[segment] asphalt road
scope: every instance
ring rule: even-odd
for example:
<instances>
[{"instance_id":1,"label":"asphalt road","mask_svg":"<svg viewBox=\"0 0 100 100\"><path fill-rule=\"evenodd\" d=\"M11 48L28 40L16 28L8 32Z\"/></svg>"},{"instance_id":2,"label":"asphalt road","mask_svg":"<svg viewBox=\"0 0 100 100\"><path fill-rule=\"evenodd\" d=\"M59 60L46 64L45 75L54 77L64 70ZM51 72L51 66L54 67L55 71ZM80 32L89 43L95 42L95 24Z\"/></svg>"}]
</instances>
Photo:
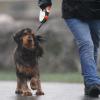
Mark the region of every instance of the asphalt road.
<instances>
[{"instance_id":1,"label":"asphalt road","mask_svg":"<svg viewBox=\"0 0 100 100\"><path fill-rule=\"evenodd\" d=\"M36 96L34 91L33 93L33 96L25 97L20 96L16 95L15 94L16 82L12 82L7 81L3 82L0 82L0 100L100 100L100 98L93 98L85 97L84 94L84 86L82 84L78 84L62 83L42 83L42 87L45 93L45 95L43 96Z\"/></svg>"}]
</instances>

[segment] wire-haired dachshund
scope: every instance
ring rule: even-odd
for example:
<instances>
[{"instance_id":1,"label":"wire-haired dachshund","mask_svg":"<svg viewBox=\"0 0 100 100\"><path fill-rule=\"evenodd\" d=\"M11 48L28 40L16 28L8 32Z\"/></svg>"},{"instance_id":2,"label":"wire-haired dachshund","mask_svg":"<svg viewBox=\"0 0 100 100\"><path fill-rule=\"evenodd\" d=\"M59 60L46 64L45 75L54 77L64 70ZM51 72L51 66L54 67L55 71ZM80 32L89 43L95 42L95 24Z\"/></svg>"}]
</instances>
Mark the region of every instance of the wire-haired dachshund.
<instances>
[{"instance_id":1,"label":"wire-haired dachshund","mask_svg":"<svg viewBox=\"0 0 100 100\"><path fill-rule=\"evenodd\" d=\"M17 44L17 48L15 50L14 55L14 59L16 67L17 84L17 87L15 93L17 94L21 94L23 96L30 96L32 95L31 91L28 86L27 82L29 81L30 82L30 86L32 90L37 90L36 93L36 95L44 95L44 93L41 88L40 76L39 73L38 64L38 60L41 56L42 58L43 53L43 49L41 45L41 41L43 40L41 36L36 36L32 30L33 29L25 28L27 29L23 29L15 34L14 35L13 37L15 41Z\"/></svg>"}]
</instances>

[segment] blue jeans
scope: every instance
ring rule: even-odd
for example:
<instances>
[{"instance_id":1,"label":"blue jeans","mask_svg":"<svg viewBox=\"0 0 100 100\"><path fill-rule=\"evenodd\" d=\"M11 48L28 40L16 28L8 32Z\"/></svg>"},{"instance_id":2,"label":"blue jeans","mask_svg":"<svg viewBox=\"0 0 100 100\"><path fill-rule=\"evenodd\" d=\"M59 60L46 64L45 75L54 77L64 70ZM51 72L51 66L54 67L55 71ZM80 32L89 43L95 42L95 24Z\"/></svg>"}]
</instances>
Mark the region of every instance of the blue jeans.
<instances>
[{"instance_id":1,"label":"blue jeans","mask_svg":"<svg viewBox=\"0 0 100 100\"><path fill-rule=\"evenodd\" d=\"M97 68L97 62L98 50L99 46L100 34L100 20L94 20L84 21L77 19L65 19L65 21L72 32L74 36L79 49L80 58L82 69L82 73L84 80L85 84L87 85L100 84L100 79L98 75Z\"/></svg>"}]
</instances>

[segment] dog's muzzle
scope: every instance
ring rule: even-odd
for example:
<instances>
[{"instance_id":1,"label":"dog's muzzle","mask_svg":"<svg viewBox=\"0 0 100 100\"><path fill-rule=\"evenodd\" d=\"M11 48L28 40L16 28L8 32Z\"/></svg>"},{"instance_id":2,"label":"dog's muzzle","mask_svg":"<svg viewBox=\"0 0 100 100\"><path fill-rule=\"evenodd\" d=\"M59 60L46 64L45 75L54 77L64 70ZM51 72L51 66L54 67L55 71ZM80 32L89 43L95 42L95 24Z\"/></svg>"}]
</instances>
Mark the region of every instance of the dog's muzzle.
<instances>
[{"instance_id":1,"label":"dog's muzzle","mask_svg":"<svg viewBox=\"0 0 100 100\"><path fill-rule=\"evenodd\" d=\"M28 41L30 42L34 41L32 37L30 37L32 36L28 37Z\"/></svg>"}]
</instances>

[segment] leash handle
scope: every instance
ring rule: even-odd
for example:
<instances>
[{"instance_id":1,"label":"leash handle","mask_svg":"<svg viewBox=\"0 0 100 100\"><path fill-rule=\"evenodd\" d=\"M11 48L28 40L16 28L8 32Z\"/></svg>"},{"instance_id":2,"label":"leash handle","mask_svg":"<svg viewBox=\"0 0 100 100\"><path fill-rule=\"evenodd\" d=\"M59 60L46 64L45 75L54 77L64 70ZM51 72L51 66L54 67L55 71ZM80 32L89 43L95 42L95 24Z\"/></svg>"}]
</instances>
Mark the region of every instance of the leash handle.
<instances>
[{"instance_id":1,"label":"leash handle","mask_svg":"<svg viewBox=\"0 0 100 100\"><path fill-rule=\"evenodd\" d=\"M39 19L41 23L40 24L37 29L36 32L39 31L39 30L48 19L49 17L50 8L51 8L51 6L47 7L44 11L41 10L40 12L41 14L40 14L41 16L39 17ZM42 18L44 19L41 21ZM44 18L43 17L44 17Z\"/></svg>"},{"instance_id":2,"label":"leash handle","mask_svg":"<svg viewBox=\"0 0 100 100\"><path fill-rule=\"evenodd\" d=\"M46 15L43 20L39 26L36 31L38 31L48 19L48 16Z\"/></svg>"}]
</instances>

